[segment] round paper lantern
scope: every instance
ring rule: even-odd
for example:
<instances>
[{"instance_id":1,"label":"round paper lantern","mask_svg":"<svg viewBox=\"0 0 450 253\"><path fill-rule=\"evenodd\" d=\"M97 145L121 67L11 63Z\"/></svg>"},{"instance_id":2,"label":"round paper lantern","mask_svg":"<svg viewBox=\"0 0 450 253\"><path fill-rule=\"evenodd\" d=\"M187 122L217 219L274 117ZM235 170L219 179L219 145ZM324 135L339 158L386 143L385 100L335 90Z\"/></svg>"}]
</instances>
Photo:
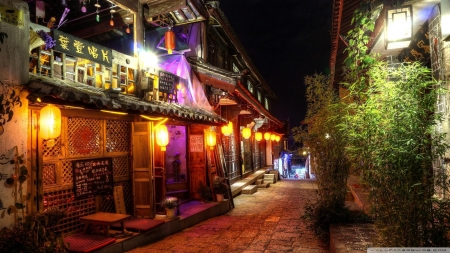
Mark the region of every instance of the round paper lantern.
<instances>
[{"instance_id":1,"label":"round paper lantern","mask_svg":"<svg viewBox=\"0 0 450 253\"><path fill-rule=\"evenodd\" d=\"M159 125L155 127L155 132L157 145L158 145L161 147L161 151L166 151L166 146L168 145L169 141L168 129L167 128L165 125Z\"/></svg>"},{"instance_id":2,"label":"round paper lantern","mask_svg":"<svg viewBox=\"0 0 450 253\"><path fill-rule=\"evenodd\" d=\"M255 135L256 142L257 140L258 142L262 140L262 133L261 132L256 132Z\"/></svg>"},{"instance_id":3,"label":"round paper lantern","mask_svg":"<svg viewBox=\"0 0 450 253\"><path fill-rule=\"evenodd\" d=\"M276 136L275 139L276 142L279 142L281 138L280 136Z\"/></svg>"},{"instance_id":4,"label":"round paper lantern","mask_svg":"<svg viewBox=\"0 0 450 253\"><path fill-rule=\"evenodd\" d=\"M212 151L213 150L215 145L216 145L216 132L212 131L213 130L208 130L205 135L207 147L208 145Z\"/></svg>"},{"instance_id":5,"label":"round paper lantern","mask_svg":"<svg viewBox=\"0 0 450 253\"><path fill-rule=\"evenodd\" d=\"M264 135L264 139L267 141L270 140L271 134L270 132L266 132Z\"/></svg>"},{"instance_id":6,"label":"round paper lantern","mask_svg":"<svg viewBox=\"0 0 450 253\"><path fill-rule=\"evenodd\" d=\"M225 136L230 136L233 131L233 125L231 121L229 121L228 125L224 126L221 128L222 132L224 135Z\"/></svg>"},{"instance_id":7,"label":"round paper lantern","mask_svg":"<svg viewBox=\"0 0 450 253\"><path fill-rule=\"evenodd\" d=\"M40 110L40 134L41 138L46 139L54 139L60 136L61 132L61 112L59 108L54 105L50 104L47 105Z\"/></svg>"},{"instance_id":8,"label":"round paper lantern","mask_svg":"<svg viewBox=\"0 0 450 253\"><path fill-rule=\"evenodd\" d=\"M175 48L175 35L173 31L172 31L170 27L169 29L165 34L165 46L168 51L168 54L172 54L172 52Z\"/></svg>"},{"instance_id":9,"label":"round paper lantern","mask_svg":"<svg viewBox=\"0 0 450 253\"><path fill-rule=\"evenodd\" d=\"M246 127L245 128L244 127L242 131L242 135L245 139L249 139L251 135L251 129Z\"/></svg>"},{"instance_id":10,"label":"round paper lantern","mask_svg":"<svg viewBox=\"0 0 450 253\"><path fill-rule=\"evenodd\" d=\"M276 137L276 135L272 134L270 136L271 141L275 141Z\"/></svg>"}]
</instances>

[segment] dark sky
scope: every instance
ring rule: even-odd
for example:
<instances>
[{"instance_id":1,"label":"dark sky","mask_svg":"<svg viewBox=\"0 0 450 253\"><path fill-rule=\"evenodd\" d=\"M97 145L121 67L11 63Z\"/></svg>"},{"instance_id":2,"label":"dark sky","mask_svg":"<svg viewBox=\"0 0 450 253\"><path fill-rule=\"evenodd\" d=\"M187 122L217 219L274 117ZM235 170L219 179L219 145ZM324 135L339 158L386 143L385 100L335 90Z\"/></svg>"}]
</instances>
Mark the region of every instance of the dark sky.
<instances>
[{"instance_id":1,"label":"dark sky","mask_svg":"<svg viewBox=\"0 0 450 253\"><path fill-rule=\"evenodd\" d=\"M331 12L332 0L285 0L281 1L269 0L221 0L220 7L225 14L237 35L256 67L278 98L272 108L272 113L279 119L283 121L289 118L291 127L298 126L301 120L303 120L306 112L304 77L316 73L324 73L328 71L330 46Z\"/></svg>"}]
</instances>

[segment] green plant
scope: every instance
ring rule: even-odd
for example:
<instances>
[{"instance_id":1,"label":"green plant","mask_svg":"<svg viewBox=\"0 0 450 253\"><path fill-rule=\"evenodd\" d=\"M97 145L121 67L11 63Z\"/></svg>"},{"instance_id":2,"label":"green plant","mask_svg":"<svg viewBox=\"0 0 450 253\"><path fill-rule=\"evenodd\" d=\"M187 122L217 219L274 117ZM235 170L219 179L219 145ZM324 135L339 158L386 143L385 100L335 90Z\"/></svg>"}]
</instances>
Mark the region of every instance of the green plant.
<instances>
[{"instance_id":1,"label":"green plant","mask_svg":"<svg viewBox=\"0 0 450 253\"><path fill-rule=\"evenodd\" d=\"M360 168L364 182L368 184L370 189L371 212L377 229L376 245L383 247L444 247L449 246L448 232L450 231L448 210L450 203L447 197L449 193L448 185L449 181L445 169L444 158L448 145L445 141L445 135L435 130L443 121L443 114L435 111L438 100L446 91L431 77L431 71L419 63L405 63L396 68L392 68L385 62L379 61L357 45L367 44L366 30L373 28L365 13L355 12L356 28L348 33L353 40L348 49L349 55L344 84L350 95L346 97L347 109L345 120L340 126L348 140L347 151L355 166Z\"/></svg>"},{"instance_id":2,"label":"green plant","mask_svg":"<svg viewBox=\"0 0 450 253\"><path fill-rule=\"evenodd\" d=\"M226 194L228 189L228 186L226 182L226 178L222 177L220 177L216 176L213 181L212 187L215 194Z\"/></svg>"},{"instance_id":3,"label":"green plant","mask_svg":"<svg viewBox=\"0 0 450 253\"><path fill-rule=\"evenodd\" d=\"M161 206L168 209L172 209L177 207L178 205L178 201L174 201L176 200L165 198L167 199L165 199L161 202Z\"/></svg>"},{"instance_id":4,"label":"green plant","mask_svg":"<svg viewBox=\"0 0 450 253\"><path fill-rule=\"evenodd\" d=\"M348 211L345 206L346 185L349 172L349 162L345 154L346 139L337 126L342 122L344 112L343 107L334 91L330 85L330 80L328 76L316 74L312 76L305 77L307 108L307 117L305 120L308 124L307 128L298 127L293 129L294 138L298 142L303 142L303 145L308 147L311 156L312 166L316 175L317 191L317 197L316 202L309 203L302 218L305 223L314 231L317 236L326 242L329 238L329 224L333 222L346 222L348 215Z\"/></svg>"},{"instance_id":5,"label":"green plant","mask_svg":"<svg viewBox=\"0 0 450 253\"><path fill-rule=\"evenodd\" d=\"M197 188L197 193L200 195L202 200L207 201L211 199L212 197L211 187L207 186L201 182L200 183L198 190Z\"/></svg>"},{"instance_id":6,"label":"green plant","mask_svg":"<svg viewBox=\"0 0 450 253\"><path fill-rule=\"evenodd\" d=\"M50 252L63 253L68 252L68 247L64 242L61 236L55 232L57 225L66 215L64 211L56 209L51 209L46 211L35 213L26 217L25 221L14 225L10 228L4 228L0 230L0 252L11 252L16 253L26 252L35 253L45 253Z\"/></svg>"}]
</instances>

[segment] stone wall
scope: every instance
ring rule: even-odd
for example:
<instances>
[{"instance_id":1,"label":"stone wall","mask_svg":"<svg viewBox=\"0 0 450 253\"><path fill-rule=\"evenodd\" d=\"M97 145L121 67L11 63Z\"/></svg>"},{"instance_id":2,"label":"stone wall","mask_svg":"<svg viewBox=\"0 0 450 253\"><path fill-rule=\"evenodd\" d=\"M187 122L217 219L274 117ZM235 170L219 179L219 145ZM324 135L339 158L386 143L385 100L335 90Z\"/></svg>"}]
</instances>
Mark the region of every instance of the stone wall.
<instances>
[{"instance_id":1,"label":"stone wall","mask_svg":"<svg viewBox=\"0 0 450 253\"><path fill-rule=\"evenodd\" d=\"M29 75L28 71L29 17L28 6L25 1L17 0L0 0L0 6L10 8L17 13L22 12L15 21L10 16L6 18L4 14L0 23L0 32L3 42L0 42L0 101L2 105L0 112L0 172L1 176L0 185L0 227L8 227L21 217L26 213L26 209L16 210L16 203L21 203L18 190L20 185L18 182L20 166L26 165L26 162L17 167L9 161L13 160L17 160L17 155L24 155L25 162L28 154L27 137L28 115L28 103L22 86L28 82ZM22 195L27 195L27 184L30 178L28 178L22 185ZM15 184L7 184L7 178L15 178ZM11 24L5 19L13 20L15 24ZM29 173L31 168L27 168ZM24 199L22 202L27 203Z\"/></svg>"}]
</instances>

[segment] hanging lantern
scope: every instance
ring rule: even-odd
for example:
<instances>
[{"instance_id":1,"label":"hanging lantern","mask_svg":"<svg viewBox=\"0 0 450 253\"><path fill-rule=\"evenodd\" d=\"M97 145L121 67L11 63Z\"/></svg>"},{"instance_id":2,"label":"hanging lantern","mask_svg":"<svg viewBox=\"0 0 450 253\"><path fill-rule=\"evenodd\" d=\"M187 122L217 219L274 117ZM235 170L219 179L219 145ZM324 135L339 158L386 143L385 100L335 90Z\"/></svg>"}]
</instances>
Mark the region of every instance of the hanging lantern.
<instances>
[{"instance_id":1,"label":"hanging lantern","mask_svg":"<svg viewBox=\"0 0 450 253\"><path fill-rule=\"evenodd\" d=\"M271 134L270 132L266 132L264 135L264 139L267 141L270 140Z\"/></svg>"},{"instance_id":2,"label":"hanging lantern","mask_svg":"<svg viewBox=\"0 0 450 253\"><path fill-rule=\"evenodd\" d=\"M275 141L276 137L276 135L275 134L271 134L270 137L271 141Z\"/></svg>"},{"instance_id":3,"label":"hanging lantern","mask_svg":"<svg viewBox=\"0 0 450 253\"><path fill-rule=\"evenodd\" d=\"M242 135L245 139L249 139L251 135L251 129L246 127L245 128L244 127L242 131Z\"/></svg>"},{"instance_id":4,"label":"hanging lantern","mask_svg":"<svg viewBox=\"0 0 450 253\"><path fill-rule=\"evenodd\" d=\"M206 142L207 146L209 146L211 150L213 150L215 145L216 145L216 132L215 132L210 129L208 130L207 130L205 134Z\"/></svg>"},{"instance_id":5,"label":"hanging lantern","mask_svg":"<svg viewBox=\"0 0 450 253\"><path fill-rule=\"evenodd\" d=\"M126 29L126 33L129 34L130 32L129 24L128 24Z\"/></svg>"},{"instance_id":6,"label":"hanging lantern","mask_svg":"<svg viewBox=\"0 0 450 253\"><path fill-rule=\"evenodd\" d=\"M228 125L223 126L221 129L222 132L224 136L230 136L233 131L233 125L231 121L229 121Z\"/></svg>"},{"instance_id":7,"label":"hanging lantern","mask_svg":"<svg viewBox=\"0 0 450 253\"><path fill-rule=\"evenodd\" d=\"M175 35L173 31L172 31L170 27L169 29L165 34L165 46L168 51L168 54L172 54L172 52L175 48Z\"/></svg>"},{"instance_id":8,"label":"hanging lantern","mask_svg":"<svg viewBox=\"0 0 450 253\"><path fill-rule=\"evenodd\" d=\"M256 142L257 140L258 142L262 140L262 133L261 132L256 132L255 135Z\"/></svg>"},{"instance_id":9,"label":"hanging lantern","mask_svg":"<svg viewBox=\"0 0 450 253\"><path fill-rule=\"evenodd\" d=\"M61 112L59 108L51 104L46 105L48 106L43 107L40 111L40 123L39 121L40 129L40 134L41 138L46 140L50 139L47 144L50 147L54 145L54 139L60 136L61 132Z\"/></svg>"},{"instance_id":10,"label":"hanging lantern","mask_svg":"<svg viewBox=\"0 0 450 253\"><path fill-rule=\"evenodd\" d=\"M158 144L161 148L161 151L166 151L166 146L168 145L169 141L169 137L167 127L164 125L159 125L155 127L155 131L157 146Z\"/></svg>"},{"instance_id":11,"label":"hanging lantern","mask_svg":"<svg viewBox=\"0 0 450 253\"><path fill-rule=\"evenodd\" d=\"M276 136L275 139L276 142L279 142L281 138L280 136Z\"/></svg>"}]
</instances>

